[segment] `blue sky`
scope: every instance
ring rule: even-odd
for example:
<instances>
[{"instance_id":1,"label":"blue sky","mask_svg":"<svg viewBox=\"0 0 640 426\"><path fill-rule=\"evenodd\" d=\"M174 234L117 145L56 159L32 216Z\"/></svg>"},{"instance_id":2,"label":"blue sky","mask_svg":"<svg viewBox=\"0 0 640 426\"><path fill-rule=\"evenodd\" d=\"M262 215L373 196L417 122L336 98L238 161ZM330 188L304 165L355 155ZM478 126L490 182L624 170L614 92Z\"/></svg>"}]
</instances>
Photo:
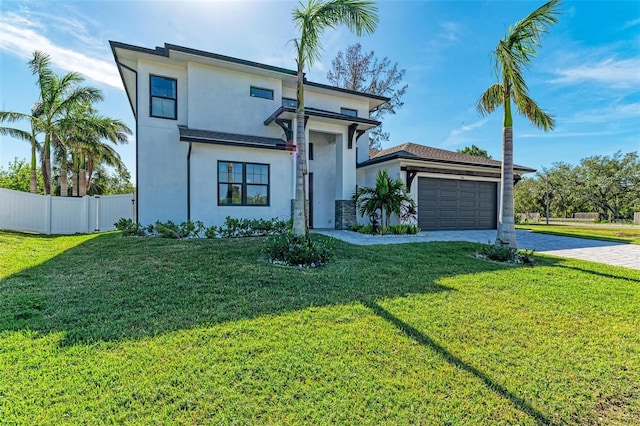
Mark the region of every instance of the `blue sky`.
<instances>
[{"instance_id":1,"label":"blue sky","mask_svg":"<svg viewBox=\"0 0 640 426\"><path fill-rule=\"evenodd\" d=\"M293 46L287 42L297 35L290 13L298 2L282 1L17 1L0 1L0 109L27 112L37 99L36 83L26 64L35 49L50 53L55 70L60 74L73 70L84 74L88 83L103 90L106 100L98 106L101 112L136 127L107 40L153 48L165 42L288 68L295 68ZM545 2L541 1L382 1L378 2L380 23L375 34L358 39L343 28L325 33L323 58L308 73L309 79L324 83L332 59L338 51L358 41L366 51L374 50L379 57L387 56L406 71L405 82L409 85L403 109L384 119L385 130L392 134L385 147L411 142L452 150L473 144L485 149L496 159L501 159L502 110L483 118L475 111L475 103L483 91L496 81L489 55L508 27ZM575 164L587 156L640 151L640 2L633 0L606 1L563 1L560 21L543 40L542 47L526 77L533 98L556 118L556 130L544 133L519 117L514 120L515 163L541 169L559 161ZM4 166L15 157L29 158L29 144L0 136L0 166ZM135 175L135 135L128 145L117 148L129 169Z\"/></svg>"}]
</instances>

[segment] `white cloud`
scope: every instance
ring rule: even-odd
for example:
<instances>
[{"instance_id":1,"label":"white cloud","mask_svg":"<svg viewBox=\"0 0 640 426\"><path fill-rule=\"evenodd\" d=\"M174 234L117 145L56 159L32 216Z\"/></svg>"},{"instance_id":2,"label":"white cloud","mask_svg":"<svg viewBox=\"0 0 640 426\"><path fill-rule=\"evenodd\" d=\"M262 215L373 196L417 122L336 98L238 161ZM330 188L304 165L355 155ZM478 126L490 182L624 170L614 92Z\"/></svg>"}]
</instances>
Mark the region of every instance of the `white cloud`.
<instances>
[{"instance_id":1,"label":"white cloud","mask_svg":"<svg viewBox=\"0 0 640 426\"><path fill-rule=\"evenodd\" d=\"M0 38L0 50L7 54L16 56L23 59L30 59L34 51L38 50L50 54L52 66L68 71L75 71L94 81L118 88L124 89L116 67L113 62L90 57L78 51L58 45L41 33L43 26L38 22L13 14L6 14L0 18L0 30L2 34ZM90 42L90 37L80 37L86 42ZM77 25L73 28L80 29Z\"/></svg>"},{"instance_id":2,"label":"white cloud","mask_svg":"<svg viewBox=\"0 0 640 426\"><path fill-rule=\"evenodd\" d=\"M622 29L626 29L637 25L640 25L640 18L626 22L623 26Z\"/></svg>"},{"instance_id":3,"label":"white cloud","mask_svg":"<svg viewBox=\"0 0 640 426\"><path fill-rule=\"evenodd\" d=\"M459 145L463 143L471 141L472 139L465 135L473 130L482 126L488 122L489 118L487 117L482 119L471 124L465 125L451 131L449 135L443 144L443 146L448 147Z\"/></svg>"},{"instance_id":4,"label":"white cloud","mask_svg":"<svg viewBox=\"0 0 640 426\"><path fill-rule=\"evenodd\" d=\"M563 138L585 137L602 136L610 136L614 135L621 134L621 132L617 130L612 130L608 131L595 131L591 132L587 131L579 132L542 132L534 134L520 134L513 137L515 138L553 138L559 140Z\"/></svg>"},{"instance_id":5,"label":"white cloud","mask_svg":"<svg viewBox=\"0 0 640 426\"><path fill-rule=\"evenodd\" d=\"M454 22L444 22L439 24L441 29L441 30L438 34L438 38L443 41L451 43L456 43L459 39L460 25Z\"/></svg>"},{"instance_id":6,"label":"white cloud","mask_svg":"<svg viewBox=\"0 0 640 426\"><path fill-rule=\"evenodd\" d=\"M554 83L573 84L584 83L588 82L604 84L614 88L637 88L640 84L640 58L626 59L619 60L610 58L597 62L584 64L554 71L554 73L559 77L550 81Z\"/></svg>"},{"instance_id":7,"label":"white cloud","mask_svg":"<svg viewBox=\"0 0 640 426\"><path fill-rule=\"evenodd\" d=\"M630 103L621 105L609 106L599 109L580 111L564 120L563 121L567 123L599 123L623 120L624 119L640 119L640 103Z\"/></svg>"}]
</instances>

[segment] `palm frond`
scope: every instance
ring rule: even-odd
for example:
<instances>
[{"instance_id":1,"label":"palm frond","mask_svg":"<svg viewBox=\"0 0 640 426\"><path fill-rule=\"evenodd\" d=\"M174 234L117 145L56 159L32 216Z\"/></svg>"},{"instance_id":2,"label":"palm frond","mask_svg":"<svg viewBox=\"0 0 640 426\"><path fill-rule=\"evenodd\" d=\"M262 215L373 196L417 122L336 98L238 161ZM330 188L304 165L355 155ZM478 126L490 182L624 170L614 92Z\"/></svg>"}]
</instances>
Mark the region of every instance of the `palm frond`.
<instances>
[{"instance_id":1,"label":"palm frond","mask_svg":"<svg viewBox=\"0 0 640 426\"><path fill-rule=\"evenodd\" d=\"M321 50L320 40L324 31L329 28L334 28L342 24L346 25L350 30L359 36L365 33L373 33L378 23L377 8L374 2L367 0L331 0L324 2L320 0L309 0L306 5L302 4L292 12L293 20L301 33L301 37L295 41L298 52L298 61L301 66L311 66L320 58Z\"/></svg>"},{"instance_id":2,"label":"palm frond","mask_svg":"<svg viewBox=\"0 0 640 426\"><path fill-rule=\"evenodd\" d=\"M4 127L0 127L0 134L8 136L29 142L33 139L31 133L20 129Z\"/></svg>"},{"instance_id":3,"label":"palm frond","mask_svg":"<svg viewBox=\"0 0 640 426\"><path fill-rule=\"evenodd\" d=\"M502 105L504 101L504 97L503 86L501 83L496 83L487 89L481 96L477 103L476 108L478 112L482 115L486 115L491 113L501 105Z\"/></svg>"},{"instance_id":4,"label":"palm frond","mask_svg":"<svg viewBox=\"0 0 640 426\"><path fill-rule=\"evenodd\" d=\"M541 109L534 100L525 95L520 95L514 98L516 107L519 113L527 118L537 127L545 131L551 130L554 128L555 122L553 116Z\"/></svg>"}]
</instances>

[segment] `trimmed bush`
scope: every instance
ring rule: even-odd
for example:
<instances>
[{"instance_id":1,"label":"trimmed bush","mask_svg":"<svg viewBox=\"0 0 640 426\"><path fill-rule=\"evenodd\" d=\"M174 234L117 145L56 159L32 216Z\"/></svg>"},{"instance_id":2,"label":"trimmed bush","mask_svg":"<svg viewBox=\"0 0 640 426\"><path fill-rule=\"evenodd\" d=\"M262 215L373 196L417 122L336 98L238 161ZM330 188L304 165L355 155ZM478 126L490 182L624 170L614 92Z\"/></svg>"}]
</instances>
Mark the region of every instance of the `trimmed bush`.
<instances>
[{"instance_id":1,"label":"trimmed bush","mask_svg":"<svg viewBox=\"0 0 640 426\"><path fill-rule=\"evenodd\" d=\"M306 240L304 236L297 236L290 232L270 237L266 241L264 251L272 263L292 266L305 267L318 267L324 265L333 258L333 247L331 240L319 239L316 241Z\"/></svg>"},{"instance_id":2,"label":"trimmed bush","mask_svg":"<svg viewBox=\"0 0 640 426\"><path fill-rule=\"evenodd\" d=\"M287 233L291 228L292 224L292 220L282 220L278 218L266 219L238 219L227 216L223 225L210 232L208 238L213 238L217 236L224 238L231 238L244 237L277 235Z\"/></svg>"},{"instance_id":3,"label":"trimmed bush","mask_svg":"<svg viewBox=\"0 0 640 426\"><path fill-rule=\"evenodd\" d=\"M120 218L114 225L116 229L122 232L122 236L146 236L145 228L139 224L134 222L130 219Z\"/></svg>"},{"instance_id":4,"label":"trimmed bush","mask_svg":"<svg viewBox=\"0 0 640 426\"><path fill-rule=\"evenodd\" d=\"M500 262L522 264L526 264L532 266L534 265L534 258L533 256L534 252L525 250L520 252L515 248L511 247L499 240L496 240L496 242L492 244L488 244L483 246L478 253L479 256L492 260Z\"/></svg>"}]
</instances>

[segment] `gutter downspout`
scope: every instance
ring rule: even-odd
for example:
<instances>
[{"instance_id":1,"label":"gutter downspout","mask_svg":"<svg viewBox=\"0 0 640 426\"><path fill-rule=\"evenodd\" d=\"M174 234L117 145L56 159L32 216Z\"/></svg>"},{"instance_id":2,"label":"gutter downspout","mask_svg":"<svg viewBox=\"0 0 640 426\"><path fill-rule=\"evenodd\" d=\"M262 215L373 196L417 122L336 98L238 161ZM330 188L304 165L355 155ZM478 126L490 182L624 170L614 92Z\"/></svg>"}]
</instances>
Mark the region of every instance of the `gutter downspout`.
<instances>
[{"instance_id":1,"label":"gutter downspout","mask_svg":"<svg viewBox=\"0 0 640 426\"><path fill-rule=\"evenodd\" d=\"M189 144L187 156L187 221L191 221L191 209L190 202L191 198L190 189L190 174L191 176L190 169L191 169L190 164L190 159L192 148L192 142L189 142Z\"/></svg>"},{"instance_id":2,"label":"gutter downspout","mask_svg":"<svg viewBox=\"0 0 640 426\"><path fill-rule=\"evenodd\" d=\"M134 193L135 201L135 222L139 224L139 148L139 139L138 141L139 133L138 119L139 107L139 88L138 71L118 61L114 49L114 54L118 67L119 72L124 86L124 77L120 67L121 67L135 74L136 85L135 89L136 103L135 110L133 109L133 105L131 105L134 115L135 120L136 154L136 160L135 164L136 170L135 195Z\"/></svg>"}]
</instances>

